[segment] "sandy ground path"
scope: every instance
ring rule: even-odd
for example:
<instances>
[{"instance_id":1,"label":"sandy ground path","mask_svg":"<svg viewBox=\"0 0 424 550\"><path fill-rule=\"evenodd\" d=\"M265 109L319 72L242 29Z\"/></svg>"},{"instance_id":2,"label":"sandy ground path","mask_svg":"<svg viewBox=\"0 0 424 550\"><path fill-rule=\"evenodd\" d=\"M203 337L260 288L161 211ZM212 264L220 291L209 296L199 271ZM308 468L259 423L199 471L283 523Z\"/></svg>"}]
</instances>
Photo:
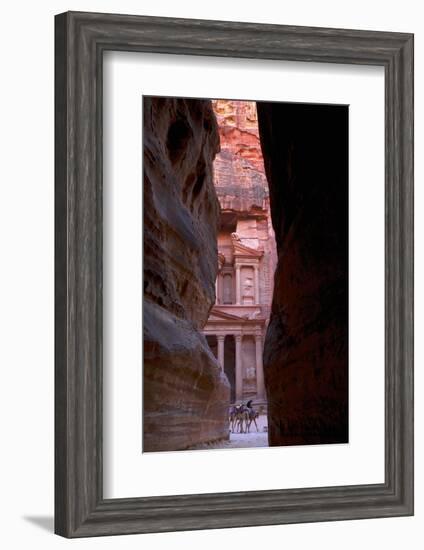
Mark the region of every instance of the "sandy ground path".
<instances>
[{"instance_id":1,"label":"sandy ground path","mask_svg":"<svg viewBox=\"0 0 424 550\"><path fill-rule=\"evenodd\" d=\"M218 449L233 448L269 447L268 446L267 419L265 415L261 415L257 421L258 427L258 431L256 431L256 427L252 424L250 433L230 433L228 440L223 440L194 446L189 449L194 450Z\"/></svg>"}]
</instances>

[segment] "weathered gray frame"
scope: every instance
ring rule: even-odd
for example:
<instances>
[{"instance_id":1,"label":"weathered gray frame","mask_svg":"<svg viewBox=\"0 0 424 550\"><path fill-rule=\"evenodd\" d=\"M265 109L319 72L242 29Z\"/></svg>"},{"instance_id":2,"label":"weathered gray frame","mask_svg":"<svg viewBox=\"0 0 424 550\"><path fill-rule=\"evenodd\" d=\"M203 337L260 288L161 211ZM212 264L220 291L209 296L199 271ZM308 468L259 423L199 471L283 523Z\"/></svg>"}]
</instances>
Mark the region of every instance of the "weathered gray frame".
<instances>
[{"instance_id":1,"label":"weathered gray frame","mask_svg":"<svg viewBox=\"0 0 424 550\"><path fill-rule=\"evenodd\" d=\"M400 33L331 29L119 15L68 12L55 17L56 118L55 167L55 280L56 286L55 331L55 532L63 536L74 537L244 526L413 515L413 35ZM105 50L119 50L355 64L380 65L385 67L385 236L385 482L381 484L334 487L104 500L102 494L102 55Z\"/></svg>"}]
</instances>

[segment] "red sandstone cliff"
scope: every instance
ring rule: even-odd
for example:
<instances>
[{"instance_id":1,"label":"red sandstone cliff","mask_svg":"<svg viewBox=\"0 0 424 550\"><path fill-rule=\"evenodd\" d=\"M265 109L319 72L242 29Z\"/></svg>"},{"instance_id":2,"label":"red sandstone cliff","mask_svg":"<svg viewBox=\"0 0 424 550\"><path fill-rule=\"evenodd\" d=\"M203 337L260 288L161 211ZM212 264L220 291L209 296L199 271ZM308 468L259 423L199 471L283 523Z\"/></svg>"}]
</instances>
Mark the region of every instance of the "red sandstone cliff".
<instances>
[{"instance_id":1,"label":"red sandstone cliff","mask_svg":"<svg viewBox=\"0 0 424 550\"><path fill-rule=\"evenodd\" d=\"M228 436L229 383L199 330L204 326L215 297L215 281L217 270L217 231L220 211L212 180L212 162L220 146L215 117L209 101L159 98L144 98L143 136L144 140L144 294L143 310L144 354L143 392L144 398L143 451L178 450L200 443Z\"/></svg>"},{"instance_id":2,"label":"red sandstone cliff","mask_svg":"<svg viewBox=\"0 0 424 550\"><path fill-rule=\"evenodd\" d=\"M260 215L261 211L266 212L268 205L268 191L259 136L255 102L224 100L214 100L213 107L218 121L221 149L217 155L214 164L214 183L221 206L225 210L232 210L242 213L253 213Z\"/></svg>"},{"instance_id":3,"label":"red sandstone cliff","mask_svg":"<svg viewBox=\"0 0 424 550\"><path fill-rule=\"evenodd\" d=\"M214 163L214 184L221 207L221 230L233 231L237 233L242 244L264 252L260 272L260 295L265 317L269 316L273 287L273 280L277 257L273 229L271 220L268 187L259 135L256 102L232 100L213 100L212 104L217 119L220 138L220 151L216 156Z\"/></svg>"}]
</instances>

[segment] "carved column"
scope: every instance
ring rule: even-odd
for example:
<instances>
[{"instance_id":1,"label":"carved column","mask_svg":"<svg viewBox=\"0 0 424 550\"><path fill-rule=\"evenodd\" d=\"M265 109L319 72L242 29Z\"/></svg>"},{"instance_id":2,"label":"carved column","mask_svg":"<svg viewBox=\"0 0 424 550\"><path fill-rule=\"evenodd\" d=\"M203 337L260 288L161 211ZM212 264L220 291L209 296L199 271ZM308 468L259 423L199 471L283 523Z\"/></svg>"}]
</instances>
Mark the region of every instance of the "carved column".
<instances>
[{"instance_id":1,"label":"carved column","mask_svg":"<svg viewBox=\"0 0 424 550\"><path fill-rule=\"evenodd\" d=\"M215 285L215 290L216 298L215 303L217 304L221 303L219 301L219 280L220 274L218 273L216 278Z\"/></svg>"},{"instance_id":2,"label":"carved column","mask_svg":"<svg viewBox=\"0 0 424 550\"><path fill-rule=\"evenodd\" d=\"M259 265L255 264L254 265L254 275L255 295L255 304L259 304L260 303L259 294Z\"/></svg>"},{"instance_id":3,"label":"carved column","mask_svg":"<svg viewBox=\"0 0 424 550\"><path fill-rule=\"evenodd\" d=\"M224 265L225 261L225 259L224 255L219 252L218 253L218 270L216 282L216 297L217 295L216 302L218 304L222 304L223 302L223 291L222 293L223 286L222 269Z\"/></svg>"},{"instance_id":4,"label":"carved column","mask_svg":"<svg viewBox=\"0 0 424 550\"><path fill-rule=\"evenodd\" d=\"M242 360L242 335L235 335L235 374L236 396L236 401L242 401L243 383Z\"/></svg>"},{"instance_id":5,"label":"carved column","mask_svg":"<svg viewBox=\"0 0 424 550\"><path fill-rule=\"evenodd\" d=\"M262 339L261 335L255 334L256 354L256 371L257 393L257 399L265 399L266 395L264 381L263 363L262 356L263 350Z\"/></svg>"},{"instance_id":6,"label":"carved column","mask_svg":"<svg viewBox=\"0 0 424 550\"><path fill-rule=\"evenodd\" d=\"M217 336L218 348L218 361L222 369L223 371L224 369L224 348L225 336L223 335L219 335Z\"/></svg>"},{"instance_id":7,"label":"carved column","mask_svg":"<svg viewBox=\"0 0 424 550\"><path fill-rule=\"evenodd\" d=\"M236 305L240 305L241 303L241 267L240 265L236 265Z\"/></svg>"}]
</instances>

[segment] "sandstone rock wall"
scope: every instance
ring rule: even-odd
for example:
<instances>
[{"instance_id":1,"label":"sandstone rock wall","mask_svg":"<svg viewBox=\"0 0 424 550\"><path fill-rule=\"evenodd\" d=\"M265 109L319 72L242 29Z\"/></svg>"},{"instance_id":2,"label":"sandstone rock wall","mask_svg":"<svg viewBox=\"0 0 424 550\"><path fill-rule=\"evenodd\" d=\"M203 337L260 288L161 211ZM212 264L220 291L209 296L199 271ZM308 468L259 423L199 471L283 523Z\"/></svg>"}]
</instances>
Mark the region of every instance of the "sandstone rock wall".
<instances>
[{"instance_id":1,"label":"sandstone rock wall","mask_svg":"<svg viewBox=\"0 0 424 550\"><path fill-rule=\"evenodd\" d=\"M271 222L268 184L265 171L259 134L256 102L221 99L212 101L218 124L221 148L214 161L214 183L223 214L222 219L224 223L218 238L219 248L224 254L228 263L232 262L232 248L230 235L232 231L237 232L241 243L249 247L263 251L264 255L261 261L259 288L260 297L265 317L269 316L273 289L273 277L277 259L273 228ZM230 224L233 219L233 227L229 230Z\"/></svg>"},{"instance_id":2,"label":"sandstone rock wall","mask_svg":"<svg viewBox=\"0 0 424 550\"><path fill-rule=\"evenodd\" d=\"M280 445L347 442L348 438L348 143L347 106L314 106L277 103L257 103L258 119L267 177L269 182L272 219L277 243L278 259L270 323L268 327L264 352L264 374L268 394L269 436L271 445Z\"/></svg>"},{"instance_id":3,"label":"sandstone rock wall","mask_svg":"<svg viewBox=\"0 0 424 550\"><path fill-rule=\"evenodd\" d=\"M227 414L230 390L228 381L199 330L204 326L215 298L215 281L217 270L217 233L220 210L213 183L212 164L219 147L219 138L215 116L209 101L145 97L143 129L144 152L144 286L143 319L144 341L143 402L143 451L178 450L203 442L226 437L228 433Z\"/></svg>"},{"instance_id":4,"label":"sandstone rock wall","mask_svg":"<svg viewBox=\"0 0 424 550\"><path fill-rule=\"evenodd\" d=\"M221 143L221 149L214 162L215 180L215 186L222 209L248 213L256 213L267 209L268 191L258 131L257 115L255 102L226 100L214 100L213 107L217 118Z\"/></svg>"}]
</instances>

